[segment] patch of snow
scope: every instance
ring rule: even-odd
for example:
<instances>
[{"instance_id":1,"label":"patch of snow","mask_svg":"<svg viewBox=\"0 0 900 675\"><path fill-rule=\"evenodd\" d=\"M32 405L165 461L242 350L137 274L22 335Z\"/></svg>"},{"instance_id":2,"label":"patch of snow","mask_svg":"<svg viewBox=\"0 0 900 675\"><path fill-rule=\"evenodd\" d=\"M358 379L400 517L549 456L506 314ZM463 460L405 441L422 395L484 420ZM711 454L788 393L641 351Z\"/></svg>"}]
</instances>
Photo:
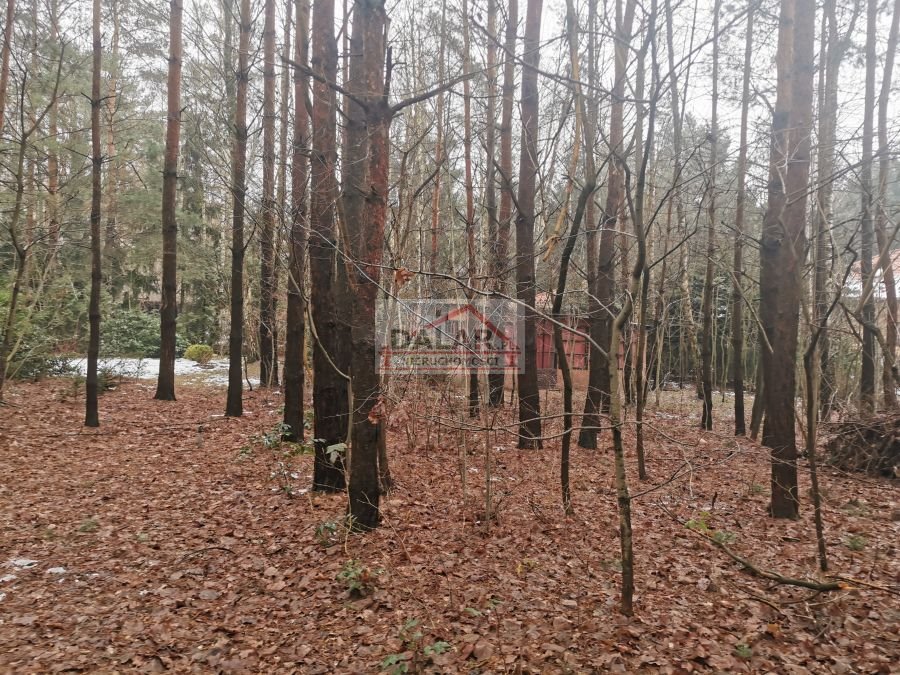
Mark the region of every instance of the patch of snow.
<instances>
[{"instance_id":1,"label":"patch of snow","mask_svg":"<svg viewBox=\"0 0 900 675\"><path fill-rule=\"evenodd\" d=\"M8 564L13 567L21 569L26 569L34 567L38 561L25 558L11 559Z\"/></svg>"},{"instance_id":2,"label":"patch of snow","mask_svg":"<svg viewBox=\"0 0 900 675\"><path fill-rule=\"evenodd\" d=\"M2 592L0 592L0 601L3 601L6 597L6 593Z\"/></svg>"},{"instance_id":3,"label":"patch of snow","mask_svg":"<svg viewBox=\"0 0 900 675\"><path fill-rule=\"evenodd\" d=\"M64 574L67 570L63 567L52 567L47 570L48 575L49 574Z\"/></svg>"},{"instance_id":4,"label":"patch of snow","mask_svg":"<svg viewBox=\"0 0 900 675\"><path fill-rule=\"evenodd\" d=\"M16 575L12 574L7 574L1 577L0 578L0 583L3 583L10 582L16 579Z\"/></svg>"},{"instance_id":5,"label":"patch of snow","mask_svg":"<svg viewBox=\"0 0 900 675\"><path fill-rule=\"evenodd\" d=\"M146 380L157 379L159 372L159 359L151 358L142 359L121 357L123 358L104 358L99 360L98 367L102 369L109 369L124 377ZM207 383L212 384L227 385L229 363L228 359L215 359L203 365L187 359L181 358L175 360L175 374L185 376L197 375L201 377ZM86 358L70 359L66 362L76 369L82 376L86 375L87 365ZM251 378L252 385L258 385L258 378Z\"/></svg>"}]
</instances>

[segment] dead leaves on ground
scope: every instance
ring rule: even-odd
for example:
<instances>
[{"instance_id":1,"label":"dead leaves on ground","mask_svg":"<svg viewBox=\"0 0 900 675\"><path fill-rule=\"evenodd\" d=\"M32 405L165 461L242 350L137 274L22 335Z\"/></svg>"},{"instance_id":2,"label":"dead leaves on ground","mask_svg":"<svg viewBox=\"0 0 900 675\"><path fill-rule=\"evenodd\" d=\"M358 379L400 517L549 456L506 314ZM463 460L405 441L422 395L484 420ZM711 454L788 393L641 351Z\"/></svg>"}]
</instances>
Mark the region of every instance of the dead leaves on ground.
<instances>
[{"instance_id":1,"label":"dead leaves on ground","mask_svg":"<svg viewBox=\"0 0 900 675\"><path fill-rule=\"evenodd\" d=\"M611 458L607 451L572 451L575 518L563 519L557 492L558 458L553 444L542 452L518 451L509 443L494 450L493 491L502 504L488 534L477 520L484 472L477 439L472 441L466 463L468 503L462 501L455 433L438 434L410 407L389 444L398 489L384 501L384 524L376 533L349 536L343 526L344 497L284 492L283 475L307 488L312 457L298 454L286 473L276 474L274 452L258 442L280 422L281 398L271 391L249 394L244 419L223 418L224 390L183 388L176 403L155 402L147 385L129 384L103 397L100 430L83 430L81 403L56 396L62 382L12 386L8 399L24 414L3 417L0 429L0 655L0 671L41 671L371 673L402 666L432 672L532 673L651 672L891 672L900 643L900 608L895 597L864 586L826 594L766 585L660 512L655 503L734 538L728 546L767 567L797 577L815 570L815 545L810 513L796 523L766 518L766 453L750 443L706 433L698 446L695 422L680 411L665 413L665 436L648 431L651 471L661 482L681 469L680 478L634 502L638 617L628 621L617 614L619 561ZM828 473L826 480L826 525L834 570L884 588L900 584L897 483ZM347 585L351 559L372 588L361 598Z\"/></svg>"}]
</instances>

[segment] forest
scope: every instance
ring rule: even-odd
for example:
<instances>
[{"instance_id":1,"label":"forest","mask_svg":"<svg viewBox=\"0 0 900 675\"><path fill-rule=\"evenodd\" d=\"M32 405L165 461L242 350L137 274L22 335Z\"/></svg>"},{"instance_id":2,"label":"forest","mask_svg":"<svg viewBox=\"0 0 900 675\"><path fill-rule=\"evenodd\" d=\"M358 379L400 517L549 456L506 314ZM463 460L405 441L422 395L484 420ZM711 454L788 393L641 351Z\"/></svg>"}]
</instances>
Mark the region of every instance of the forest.
<instances>
[{"instance_id":1,"label":"forest","mask_svg":"<svg viewBox=\"0 0 900 675\"><path fill-rule=\"evenodd\" d=\"M2 672L390 673L891 673L900 658L900 370L897 360L900 256L900 77L896 77L900 0L425 0L26 0L5 0L0 10L0 666Z\"/></svg>"}]
</instances>

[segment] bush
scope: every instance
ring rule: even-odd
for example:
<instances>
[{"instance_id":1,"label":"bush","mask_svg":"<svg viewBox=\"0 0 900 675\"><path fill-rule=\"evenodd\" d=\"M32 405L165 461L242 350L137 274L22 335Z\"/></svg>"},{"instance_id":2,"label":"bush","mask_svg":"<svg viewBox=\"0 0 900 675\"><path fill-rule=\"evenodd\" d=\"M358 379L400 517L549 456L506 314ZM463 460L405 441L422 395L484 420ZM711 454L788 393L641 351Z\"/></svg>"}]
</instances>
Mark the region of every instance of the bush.
<instances>
[{"instance_id":1,"label":"bush","mask_svg":"<svg viewBox=\"0 0 900 675\"><path fill-rule=\"evenodd\" d=\"M111 313L109 317L103 317L101 324L101 356L108 357L160 358L160 320L158 314L129 309L120 309ZM188 345L181 335L176 335L176 357L183 356Z\"/></svg>"},{"instance_id":2,"label":"bush","mask_svg":"<svg viewBox=\"0 0 900 675\"><path fill-rule=\"evenodd\" d=\"M184 351L184 358L194 361L202 365L206 364L214 357L214 350L209 345L201 344L192 344Z\"/></svg>"}]
</instances>

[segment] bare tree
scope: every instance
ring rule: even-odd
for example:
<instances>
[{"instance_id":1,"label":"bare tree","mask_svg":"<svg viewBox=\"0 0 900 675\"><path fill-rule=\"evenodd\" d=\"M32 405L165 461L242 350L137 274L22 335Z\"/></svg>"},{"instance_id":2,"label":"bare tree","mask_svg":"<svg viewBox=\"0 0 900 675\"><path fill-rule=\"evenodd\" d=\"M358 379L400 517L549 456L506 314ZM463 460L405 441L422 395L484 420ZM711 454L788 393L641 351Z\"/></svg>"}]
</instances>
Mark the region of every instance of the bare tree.
<instances>
[{"instance_id":1,"label":"bare tree","mask_svg":"<svg viewBox=\"0 0 900 675\"><path fill-rule=\"evenodd\" d=\"M160 314L161 335L160 348L160 366L155 399L175 401L175 375L177 303L176 297L177 245L176 196L177 190L179 144L181 120L182 21L183 0L170 0L169 61L167 88L167 128L166 132L163 177L162 214L163 245L162 260L162 288Z\"/></svg>"},{"instance_id":2,"label":"bare tree","mask_svg":"<svg viewBox=\"0 0 900 675\"><path fill-rule=\"evenodd\" d=\"M288 440L303 440L303 399L304 379L305 315L306 235L308 224L306 192L308 175L308 149L309 145L308 116L306 105L308 89L308 77L303 70L294 68L294 108L291 202L290 265L287 286L288 291L284 372L284 413L285 435ZM309 0L294 0L295 10L295 38L294 58L296 62L306 66L308 61Z\"/></svg>"},{"instance_id":3,"label":"bare tree","mask_svg":"<svg viewBox=\"0 0 900 675\"><path fill-rule=\"evenodd\" d=\"M259 352L260 364L260 387L278 386L276 346L276 292L275 229L277 204L275 198L275 0L265 0L263 46L264 51L263 126L263 150L262 225L260 232Z\"/></svg>"},{"instance_id":4,"label":"bare tree","mask_svg":"<svg viewBox=\"0 0 900 675\"><path fill-rule=\"evenodd\" d=\"M331 85L336 82L338 54L334 31L334 0L316 0L312 12L311 67L314 74L312 116L312 148L310 174L310 225L309 258L311 290L310 304L313 345L313 394L315 451L313 481L314 490L339 491L345 488L344 463L339 454L326 452L328 447L339 447L346 441L349 409L347 374L349 370L349 332L346 321L343 265L338 264L338 253L344 251L336 238L335 205L338 194L335 172L336 158L336 95Z\"/></svg>"},{"instance_id":5,"label":"bare tree","mask_svg":"<svg viewBox=\"0 0 900 675\"><path fill-rule=\"evenodd\" d=\"M538 87L539 48L542 0L527 0L522 82L520 108L522 119L522 126L516 225L516 297L521 302L520 311L524 311L523 370L519 376L519 421L518 448L538 448L542 447L540 407L537 376L536 341L534 236L536 179L537 175L539 110Z\"/></svg>"},{"instance_id":6,"label":"bare tree","mask_svg":"<svg viewBox=\"0 0 900 675\"><path fill-rule=\"evenodd\" d=\"M781 0L777 56L777 95L773 118L770 155L768 208L764 220L760 257L760 319L771 349L762 349L765 387L766 422L763 432L763 444L771 449L772 465L771 488L771 515L780 518L797 518L799 510L795 421L795 373L803 263L806 249L805 228L806 205L809 182L810 135L812 121L813 81L813 54L815 12L813 0Z\"/></svg>"},{"instance_id":7,"label":"bare tree","mask_svg":"<svg viewBox=\"0 0 900 675\"><path fill-rule=\"evenodd\" d=\"M746 434L744 399L744 376L743 359L744 353L743 292L744 259L743 250L745 232L746 192L746 175L748 163L748 128L750 95L751 63L753 52L753 35L755 6L751 4L747 11L742 89L739 147L737 165L737 190L735 210L735 224L732 277L731 330L732 362L735 400L734 404L735 424L735 435L740 436Z\"/></svg>"},{"instance_id":8,"label":"bare tree","mask_svg":"<svg viewBox=\"0 0 900 675\"><path fill-rule=\"evenodd\" d=\"M93 0L92 19L92 78L91 111L92 167L92 190L90 218L91 240L91 285L88 315L90 326L86 381L86 398L85 427L99 427L98 402L98 363L100 343L100 295L102 280L101 257L101 234L100 230L102 189L102 162L100 116L100 109L103 103L100 92L100 84L102 73L101 6L100 0Z\"/></svg>"}]
</instances>

